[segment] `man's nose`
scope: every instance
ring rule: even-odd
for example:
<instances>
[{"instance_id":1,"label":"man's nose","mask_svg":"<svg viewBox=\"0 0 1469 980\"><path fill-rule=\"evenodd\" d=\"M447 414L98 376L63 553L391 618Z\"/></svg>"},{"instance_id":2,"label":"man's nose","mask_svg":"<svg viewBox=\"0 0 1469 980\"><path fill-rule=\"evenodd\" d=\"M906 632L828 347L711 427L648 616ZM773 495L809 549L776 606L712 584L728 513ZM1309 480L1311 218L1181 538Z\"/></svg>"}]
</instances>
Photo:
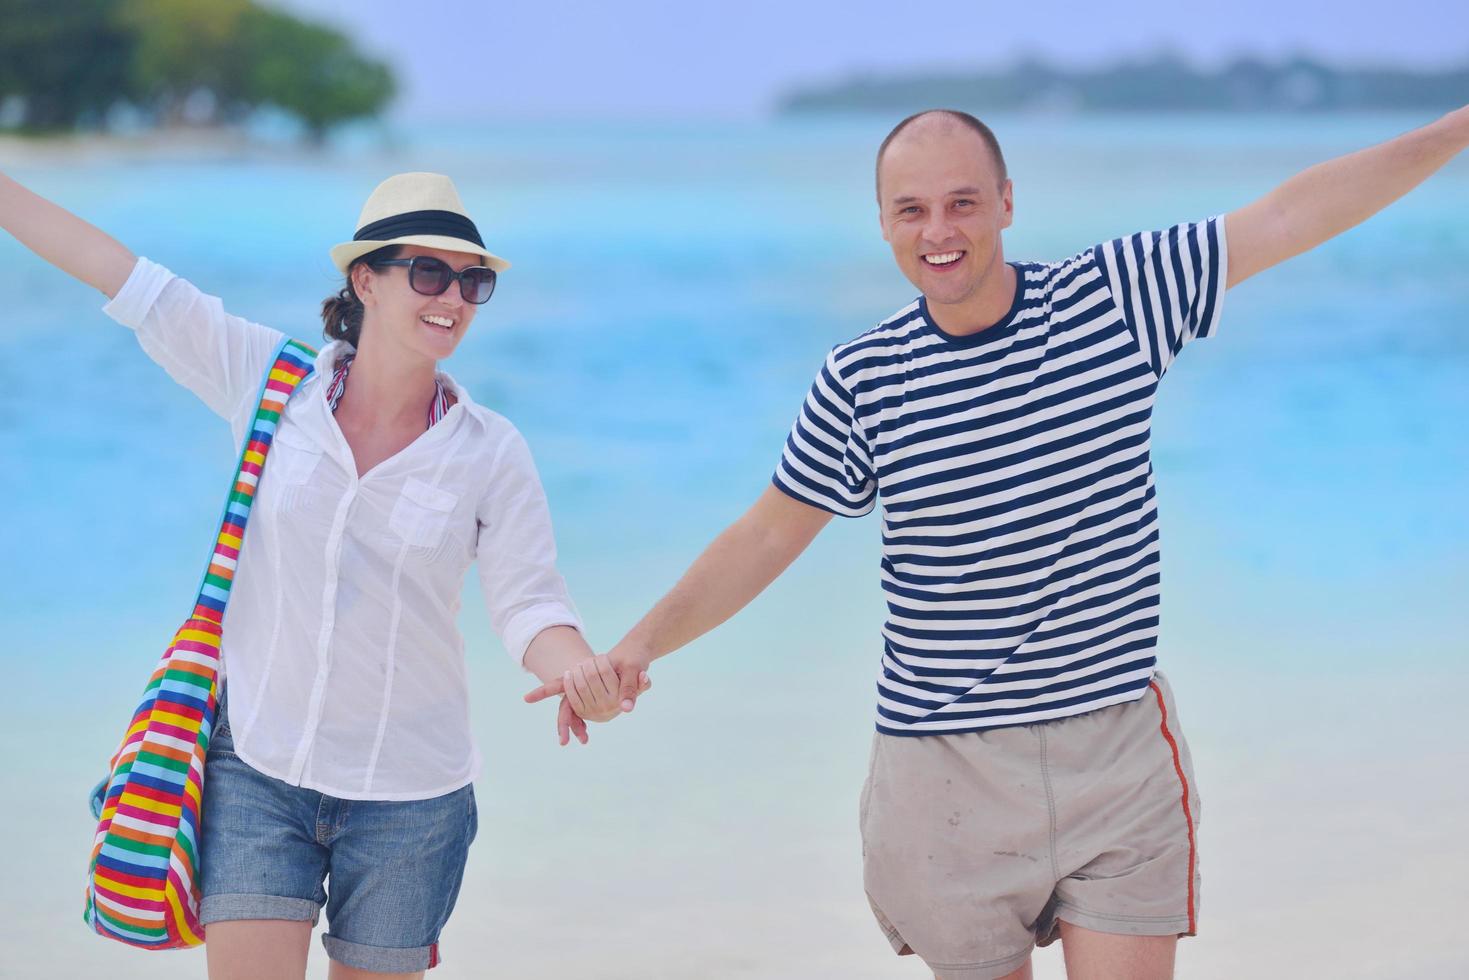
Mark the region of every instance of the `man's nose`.
<instances>
[{"instance_id":1,"label":"man's nose","mask_svg":"<svg viewBox=\"0 0 1469 980\"><path fill-rule=\"evenodd\" d=\"M946 213L941 210L933 210L929 215L923 226L923 236L926 242L936 246L941 245L948 241L952 233L953 225Z\"/></svg>"}]
</instances>

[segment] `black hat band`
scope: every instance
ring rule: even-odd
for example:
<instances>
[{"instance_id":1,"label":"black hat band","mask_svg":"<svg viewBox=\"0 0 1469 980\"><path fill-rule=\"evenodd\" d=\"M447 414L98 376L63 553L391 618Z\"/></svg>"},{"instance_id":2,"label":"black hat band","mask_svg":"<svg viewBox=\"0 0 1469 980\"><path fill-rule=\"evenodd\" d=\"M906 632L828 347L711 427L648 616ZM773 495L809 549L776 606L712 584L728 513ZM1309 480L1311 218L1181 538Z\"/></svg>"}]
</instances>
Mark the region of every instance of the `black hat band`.
<instances>
[{"instance_id":1,"label":"black hat band","mask_svg":"<svg viewBox=\"0 0 1469 980\"><path fill-rule=\"evenodd\" d=\"M421 210L396 215L373 222L358 229L353 241L380 241L415 235L430 235L456 238L471 242L484 249L483 241L473 222L466 217L454 212L439 210Z\"/></svg>"}]
</instances>

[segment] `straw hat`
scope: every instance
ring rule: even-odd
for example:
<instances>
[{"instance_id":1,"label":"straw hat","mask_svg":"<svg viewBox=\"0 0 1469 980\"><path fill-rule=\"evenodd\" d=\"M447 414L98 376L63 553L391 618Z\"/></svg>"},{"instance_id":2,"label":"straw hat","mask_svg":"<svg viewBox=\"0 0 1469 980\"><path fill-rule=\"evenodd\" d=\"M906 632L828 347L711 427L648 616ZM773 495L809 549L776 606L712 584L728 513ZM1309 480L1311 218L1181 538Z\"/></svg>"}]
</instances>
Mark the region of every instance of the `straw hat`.
<instances>
[{"instance_id":1,"label":"straw hat","mask_svg":"<svg viewBox=\"0 0 1469 980\"><path fill-rule=\"evenodd\" d=\"M477 228L469 217L451 180L445 175L419 172L395 175L380 183L369 197L361 213L353 240L333 247L330 255L337 268L345 274L353 260L374 250L393 244L415 245L482 255L489 267L503 273L511 264L488 252Z\"/></svg>"}]
</instances>

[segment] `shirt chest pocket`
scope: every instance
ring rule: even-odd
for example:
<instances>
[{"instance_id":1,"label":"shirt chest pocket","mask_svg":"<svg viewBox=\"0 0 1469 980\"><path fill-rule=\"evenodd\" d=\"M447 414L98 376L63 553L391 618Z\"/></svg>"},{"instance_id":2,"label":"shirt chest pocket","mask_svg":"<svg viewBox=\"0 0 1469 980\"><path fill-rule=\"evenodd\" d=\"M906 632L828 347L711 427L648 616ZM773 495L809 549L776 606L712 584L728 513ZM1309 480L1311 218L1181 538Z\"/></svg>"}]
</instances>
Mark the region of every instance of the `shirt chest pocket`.
<instances>
[{"instance_id":1,"label":"shirt chest pocket","mask_svg":"<svg viewBox=\"0 0 1469 980\"><path fill-rule=\"evenodd\" d=\"M310 441L301 437L288 428L280 428L277 432L265 464L265 482L269 484L276 506L281 509L294 510L307 506L318 493L310 487L323 459L323 451Z\"/></svg>"},{"instance_id":2,"label":"shirt chest pocket","mask_svg":"<svg viewBox=\"0 0 1469 980\"><path fill-rule=\"evenodd\" d=\"M433 549L441 543L459 499L458 495L409 476L393 506L389 519L389 529L409 546Z\"/></svg>"},{"instance_id":3,"label":"shirt chest pocket","mask_svg":"<svg viewBox=\"0 0 1469 980\"><path fill-rule=\"evenodd\" d=\"M271 476L281 483L292 484L302 484L308 482L319 464L323 454L319 451L299 444L278 439L272 449L266 464Z\"/></svg>"}]
</instances>

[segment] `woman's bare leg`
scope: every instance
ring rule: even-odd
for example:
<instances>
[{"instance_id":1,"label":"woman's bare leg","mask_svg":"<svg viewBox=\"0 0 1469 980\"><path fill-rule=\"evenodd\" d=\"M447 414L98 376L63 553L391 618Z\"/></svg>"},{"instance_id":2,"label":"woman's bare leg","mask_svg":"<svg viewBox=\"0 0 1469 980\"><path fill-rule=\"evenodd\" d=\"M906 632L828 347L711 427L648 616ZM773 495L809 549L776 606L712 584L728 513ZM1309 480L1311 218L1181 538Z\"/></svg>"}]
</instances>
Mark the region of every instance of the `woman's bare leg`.
<instances>
[{"instance_id":1,"label":"woman's bare leg","mask_svg":"<svg viewBox=\"0 0 1469 980\"><path fill-rule=\"evenodd\" d=\"M426 971L421 971L410 973L397 973L389 974L372 972L344 965L333 961L330 968L329 980L422 980Z\"/></svg>"},{"instance_id":2,"label":"woman's bare leg","mask_svg":"<svg viewBox=\"0 0 1469 980\"><path fill-rule=\"evenodd\" d=\"M208 924L206 932L206 948L209 980L304 980L313 923L309 921L257 920L230 920Z\"/></svg>"}]
</instances>

